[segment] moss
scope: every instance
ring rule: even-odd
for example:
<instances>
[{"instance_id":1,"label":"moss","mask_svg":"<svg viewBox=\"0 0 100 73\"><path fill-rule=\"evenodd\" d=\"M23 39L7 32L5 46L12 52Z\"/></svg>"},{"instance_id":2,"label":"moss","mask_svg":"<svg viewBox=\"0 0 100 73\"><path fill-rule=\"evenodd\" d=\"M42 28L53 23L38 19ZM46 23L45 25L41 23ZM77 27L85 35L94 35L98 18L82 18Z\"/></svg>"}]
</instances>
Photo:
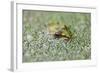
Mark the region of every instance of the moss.
<instances>
[{"instance_id":1,"label":"moss","mask_svg":"<svg viewBox=\"0 0 100 73\"><path fill-rule=\"evenodd\" d=\"M23 49L23 62L33 62L50 61L57 61L74 60L81 60L90 59L91 57L91 25L91 15L88 13L82 13L62 12L57 12L39 11L32 11L24 10L23 13L23 43L22 41ZM72 32L73 33L73 37L70 41L66 41L61 38L60 39L56 39L51 35L48 34L48 29L47 31L48 25L48 24L51 20L58 21L61 23L62 23L69 27L69 28Z\"/></svg>"}]
</instances>

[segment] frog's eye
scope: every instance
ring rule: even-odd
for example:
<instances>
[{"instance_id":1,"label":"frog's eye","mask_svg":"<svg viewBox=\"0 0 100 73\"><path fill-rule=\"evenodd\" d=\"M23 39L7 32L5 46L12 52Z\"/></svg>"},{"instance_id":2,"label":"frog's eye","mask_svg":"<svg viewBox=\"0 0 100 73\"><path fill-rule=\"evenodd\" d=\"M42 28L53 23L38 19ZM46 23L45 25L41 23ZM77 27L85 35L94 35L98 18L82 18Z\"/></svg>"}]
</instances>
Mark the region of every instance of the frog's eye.
<instances>
[{"instance_id":1,"label":"frog's eye","mask_svg":"<svg viewBox=\"0 0 100 73\"><path fill-rule=\"evenodd\" d=\"M55 31L54 36L55 38L59 38L62 37L62 32L60 31L56 32Z\"/></svg>"}]
</instances>

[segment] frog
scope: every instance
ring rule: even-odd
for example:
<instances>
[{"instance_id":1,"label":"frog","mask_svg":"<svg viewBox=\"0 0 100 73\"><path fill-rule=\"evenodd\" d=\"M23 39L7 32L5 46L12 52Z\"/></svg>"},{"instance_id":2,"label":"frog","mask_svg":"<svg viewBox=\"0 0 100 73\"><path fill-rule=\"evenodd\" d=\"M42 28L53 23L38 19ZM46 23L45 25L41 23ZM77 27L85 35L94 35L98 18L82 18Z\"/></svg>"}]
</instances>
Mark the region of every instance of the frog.
<instances>
[{"instance_id":1,"label":"frog","mask_svg":"<svg viewBox=\"0 0 100 73\"><path fill-rule=\"evenodd\" d=\"M49 34L54 36L54 38L60 38L58 39L63 38L65 40L69 41L72 37L72 33L69 27L65 24L61 22L55 21L52 22L52 21L48 23L48 28Z\"/></svg>"}]
</instances>

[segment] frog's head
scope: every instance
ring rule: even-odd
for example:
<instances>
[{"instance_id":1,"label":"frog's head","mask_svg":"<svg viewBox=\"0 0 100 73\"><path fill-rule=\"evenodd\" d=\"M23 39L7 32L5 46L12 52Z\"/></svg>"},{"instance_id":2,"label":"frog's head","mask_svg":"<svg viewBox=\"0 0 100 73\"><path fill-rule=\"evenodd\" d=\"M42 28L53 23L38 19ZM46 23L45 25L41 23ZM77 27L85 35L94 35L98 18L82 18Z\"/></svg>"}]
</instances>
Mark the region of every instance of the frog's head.
<instances>
[{"instance_id":1,"label":"frog's head","mask_svg":"<svg viewBox=\"0 0 100 73\"><path fill-rule=\"evenodd\" d=\"M58 22L54 21L56 22L49 22L48 24L48 28L49 34L54 34L56 32L60 31L63 27L64 26L59 23L61 22Z\"/></svg>"}]
</instances>

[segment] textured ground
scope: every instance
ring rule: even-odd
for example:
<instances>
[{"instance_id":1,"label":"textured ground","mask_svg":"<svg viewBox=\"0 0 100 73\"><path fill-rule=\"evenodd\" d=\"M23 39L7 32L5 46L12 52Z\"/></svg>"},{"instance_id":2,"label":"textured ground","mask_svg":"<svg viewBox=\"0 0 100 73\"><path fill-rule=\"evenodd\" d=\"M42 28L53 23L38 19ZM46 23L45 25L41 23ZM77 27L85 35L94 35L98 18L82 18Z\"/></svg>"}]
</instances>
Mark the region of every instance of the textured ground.
<instances>
[{"instance_id":1,"label":"textured ground","mask_svg":"<svg viewBox=\"0 0 100 73\"><path fill-rule=\"evenodd\" d=\"M23 62L31 62L48 61L54 61L71 60L77 60L90 59L91 57L91 22L90 24L91 15L88 13L74 13L68 12L70 13L58 12L53 12L35 11L30 11L24 10L23 13L23 43L22 41L23 47ZM48 24L50 20L62 22L62 24L64 24L69 27L71 31L73 34L73 38L68 42L63 42L65 41L61 38L62 39L56 39L51 36L53 35L49 35L48 32L47 27L48 29Z\"/></svg>"}]
</instances>

